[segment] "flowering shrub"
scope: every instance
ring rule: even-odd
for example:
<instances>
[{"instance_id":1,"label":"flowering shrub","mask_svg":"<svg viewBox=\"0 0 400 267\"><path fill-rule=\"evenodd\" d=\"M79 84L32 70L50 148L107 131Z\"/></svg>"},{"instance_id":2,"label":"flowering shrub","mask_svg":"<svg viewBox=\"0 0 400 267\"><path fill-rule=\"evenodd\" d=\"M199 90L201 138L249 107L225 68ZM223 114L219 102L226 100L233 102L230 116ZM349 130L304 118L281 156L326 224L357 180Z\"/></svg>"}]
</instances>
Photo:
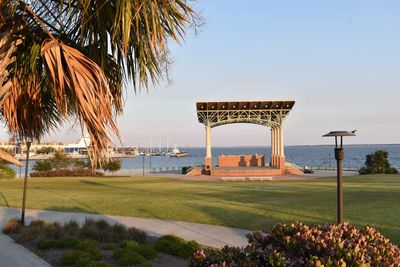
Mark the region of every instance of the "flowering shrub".
<instances>
[{"instance_id":1,"label":"flowering shrub","mask_svg":"<svg viewBox=\"0 0 400 267\"><path fill-rule=\"evenodd\" d=\"M32 172L30 173L30 177L79 177L98 176L103 176L104 174L100 172L98 172L92 173L91 170L87 169L80 168L76 168L74 169L63 169L47 171L40 171Z\"/></svg>"},{"instance_id":2,"label":"flowering shrub","mask_svg":"<svg viewBox=\"0 0 400 267\"><path fill-rule=\"evenodd\" d=\"M298 222L290 225L282 224L274 226L270 235L267 235L260 232L256 232L248 236L249 243L245 248L225 247L220 250L213 250L209 249L197 251L192 257L190 265L194 267L211 266L216 267L221 266L246 266L250 267L255 266L365 266L400 266L400 249L383 236L375 229L367 226L360 230L347 222L337 225L318 225L310 227Z\"/></svg>"}]
</instances>

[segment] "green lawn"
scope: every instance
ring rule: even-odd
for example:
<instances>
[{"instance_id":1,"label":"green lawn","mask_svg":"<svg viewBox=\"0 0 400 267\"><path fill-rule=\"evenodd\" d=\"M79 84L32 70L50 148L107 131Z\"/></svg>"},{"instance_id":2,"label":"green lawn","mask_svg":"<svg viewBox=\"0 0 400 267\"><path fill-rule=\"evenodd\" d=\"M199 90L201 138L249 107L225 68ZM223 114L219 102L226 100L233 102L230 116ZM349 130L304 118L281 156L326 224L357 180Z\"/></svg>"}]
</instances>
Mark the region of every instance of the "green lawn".
<instances>
[{"instance_id":1,"label":"green lawn","mask_svg":"<svg viewBox=\"0 0 400 267\"><path fill-rule=\"evenodd\" d=\"M27 208L37 209L57 210L158 218L229 226L255 230L259 229L268 230L274 223L283 222L302 221L306 223L334 223L336 214L336 179L325 179L297 182L213 182L179 181L161 177L125 177L123 178L31 178L28 185ZM381 175L379 176L367 176L345 177L344 182L345 205L344 218L357 225L370 224L399 244L400 240L400 175ZM21 207L22 180L2 180L0 184L0 206Z\"/></svg>"}]
</instances>

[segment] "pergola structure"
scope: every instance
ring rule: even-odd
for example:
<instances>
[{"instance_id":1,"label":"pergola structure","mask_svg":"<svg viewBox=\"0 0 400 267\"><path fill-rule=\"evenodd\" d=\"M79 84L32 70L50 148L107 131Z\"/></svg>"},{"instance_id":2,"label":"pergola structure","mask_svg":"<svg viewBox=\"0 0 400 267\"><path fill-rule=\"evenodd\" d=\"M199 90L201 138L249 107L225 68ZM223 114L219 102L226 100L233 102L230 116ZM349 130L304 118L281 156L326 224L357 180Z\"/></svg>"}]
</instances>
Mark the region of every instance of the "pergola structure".
<instances>
[{"instance_id":1,"label":"pergola structure","mask_svg":"<svg viewBox=\"0 0 400 267\"><path fill-rule=\"evenodd\" d=\"M210 174L212 163L211 140L211 129L215 127L227 124L240 123L248 123L266 126L271 129L271 146L270 167L281 169L285 169L284 140L283 121L289 113L294 105L296 101L236 101L232 102L196 102L198 121L205 125L206 133L206 155L205 159L206 173Z\"/></svg>"}]
</instances>

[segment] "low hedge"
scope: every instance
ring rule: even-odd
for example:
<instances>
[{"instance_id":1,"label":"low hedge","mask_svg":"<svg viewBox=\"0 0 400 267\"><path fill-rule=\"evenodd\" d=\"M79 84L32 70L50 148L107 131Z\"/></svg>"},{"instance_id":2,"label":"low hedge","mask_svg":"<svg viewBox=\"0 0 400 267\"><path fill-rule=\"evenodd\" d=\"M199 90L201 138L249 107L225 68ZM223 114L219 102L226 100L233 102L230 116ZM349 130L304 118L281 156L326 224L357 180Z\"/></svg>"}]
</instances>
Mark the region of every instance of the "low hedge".
<instances>
[{"instance_id":1,"label":"low hedge","mask_svg":"<svg viewBox=\"0 0 400 267\"><path fill-rule=\"evenodd\" d=\"M359 229L346 222L338 225L320 225L308 226L301 223L294 223L290 225L282 224L273 227L271 234L267 235L260 232L256 232L248 236L249 244L242 248L225 246L222 250L205 249L197 251L191 258L190 266L195 267L211 266L215 267L222 266L287 266L291 267L298 266L400 266L400 249L377 231L369 226Z\"/></svg>"},{"instance_id":2,"label":"low hedge","mask_svg":"<svg viewBox=\"0 0 400 267\"><path fill-rule=\"evenodd\" d=\"M46 171L40 171L32 172L30 173L30 177L82 177L95 176L100 177L98 176L103 176L105 175L101 172L97 172L93 173L88 169L79 168L75 169L65 169Z\"/></svg>"}]
</instances>

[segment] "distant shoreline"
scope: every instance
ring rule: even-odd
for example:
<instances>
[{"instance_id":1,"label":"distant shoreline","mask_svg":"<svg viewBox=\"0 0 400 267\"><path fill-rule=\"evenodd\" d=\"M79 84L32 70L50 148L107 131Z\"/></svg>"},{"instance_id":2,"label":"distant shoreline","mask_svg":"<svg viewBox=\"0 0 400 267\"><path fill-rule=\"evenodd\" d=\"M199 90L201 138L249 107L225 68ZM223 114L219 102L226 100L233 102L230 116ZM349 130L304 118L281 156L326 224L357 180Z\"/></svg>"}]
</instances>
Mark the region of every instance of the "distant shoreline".
<instances>
[{"instance_id":1,"label":"distant shoreline","mask_svg":"<svg viewBox=\"0 0 400 267\"><path fill-rule=\"evenodd\" d=\"M213 148L258 148L263 147L261 148L267 147L267 148L272 146L268 145L268 146L261 145L254 145L250 146L213 146ZM366 146L385 146L400 145L400 143L396 143L392 144L346 144L343 146L347 147ZM332 147L335 145L331 144L319 144L317 145L285 145L285 147L324 147L324 146L328 147ZM185 147L183 146L181 147L188 148L206 148L203 146L189 146Z\"/></svg>"}]
</instances>

